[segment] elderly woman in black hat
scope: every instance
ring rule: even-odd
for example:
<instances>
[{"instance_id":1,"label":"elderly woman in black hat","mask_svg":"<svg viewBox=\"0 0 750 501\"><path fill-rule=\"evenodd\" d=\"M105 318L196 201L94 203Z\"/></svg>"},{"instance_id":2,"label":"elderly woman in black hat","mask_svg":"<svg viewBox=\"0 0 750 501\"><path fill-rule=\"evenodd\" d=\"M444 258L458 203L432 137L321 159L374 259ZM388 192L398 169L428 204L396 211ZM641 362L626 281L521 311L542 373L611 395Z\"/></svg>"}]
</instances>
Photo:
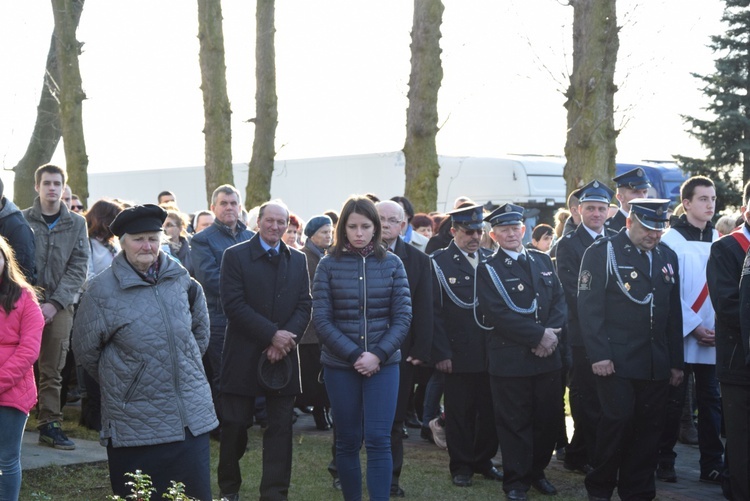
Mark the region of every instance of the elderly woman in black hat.
<instances>
[{"instance_id":1,"label":"elderly woman in black hat","mask_svg":"<svg viewBox=\"0 0 750 501\"><path fill-rule=\"evenodd\" d=\"M125 497L131 490L124 484L130 479L124 474L138 470L150 475L158 496L166 492L172 480L185 484L187 495L202 500L211 500L208 433L218 425L201 359L208 345L209 331L206 305L200 285L190 278L186 270L160 250L162 226L167 214L164 209L151 204L125 209L115 219L109 227L119 239L122 251L116 255L110 267L92 279L82 297L74 325L73 346L76 358L101 385L102 411L101 444L107 447L111 484L115 494Z\"/></svg>"}]
</instances>

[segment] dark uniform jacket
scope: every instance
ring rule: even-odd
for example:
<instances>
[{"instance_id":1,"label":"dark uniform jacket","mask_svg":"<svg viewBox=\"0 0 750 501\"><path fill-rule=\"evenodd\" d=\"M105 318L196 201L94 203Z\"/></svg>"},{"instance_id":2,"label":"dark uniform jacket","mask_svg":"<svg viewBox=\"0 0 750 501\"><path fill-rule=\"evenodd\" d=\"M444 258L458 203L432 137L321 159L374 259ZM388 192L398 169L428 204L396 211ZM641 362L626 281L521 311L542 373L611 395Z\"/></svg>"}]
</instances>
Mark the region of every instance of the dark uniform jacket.
<instances>
[{"instance_id":1,"label":"dark uniform jacket","mask_svg":"<svg viewBox=\"0 0 750 501\"><path fill-rule=\"evenodd\" d=\"M631 242L625 230L612 237L598 240L585 251L580 270L578 290L578 313L585 347L592 363L607 360L613 361L616 375L623 378L646 380L662 380L670 378L672 368L681 369L683 365L682 319L679 282L678 261L674 252L661 243L652 250L652 272L649 277L648 261ZM613 249L623 286L634 299L642 300L652 291L654 295L653 308L649 304L639 305L628 298L618 284L617 275L608 273L607 256L610 241Z\"/></svg>"},{"instance_id":2,"label":"dark uniform jacket","mask_svg":"<svg viewBox=\"0 0 750 501\"><path fill-rule=\"evenodd\" d=\"M475 320L475 310L477 319L481 322L481 314L474 308L466 309L456 304L449 293L464 303L473 305L475 297L475 268L452 241L447 248L436 251L431 257L433 261L433 294L435 318L433 340L433 363L450 359L453 373L466 373L485 372L487 368L486 346L488 338L488 331L478 326ZM478 254L480 267L493 255L489 250L480 248Z\"/></svg>"},{"instance_id":3,"label":"dark uniform jacket","mask_svg":"<svg viewBox=\"0 0 750 501\"><path fill-rule=\"evenodd\" d=\"M35 241L34 234L29 224L14 203L6 197L0 197L0 233L8 242L13 249L18 263L21 267L25 277L30 284L36 284Z\"/></svg>"},{"instance_id":4,"label":"dark uniform jacket","mask_svg":"<svg viewBox=\"0 0 750 501\"><path fill-rule=\"evenodd\" d=\"M432 345L433 327L433 307L430 259L426 254L413 246L406 244L400 236L396 241L394 252L402 261L407 275L411 297L412 313L412 321L406 338L401 346L401 356L404 361L410 356L424 362L430 361Z\"/></svg>"},{"instance_id":5,"label":"dark uniform jacket","mask_svg":"<svg viewBox=\"0 0 750 501\"><path fill-rule=\"evenodd\" d=\"M610 218L605 222L605 226L613 231L618 232L626 226L626 217L622 211L618 210L615 215Z\"/></svg>"},{"instance_id":6,"label":"dark uniform jacket","mask_svg":"<svg viewBox=\"0 0 750 501\"><path fill-rule=\"evenodd\" d=\"M750 366L745 363L747 340L743 343L741 338L740 319L740 277L743 272L743 265L746 255L739 242L730 234L723 237L712 244L706 271L710 298L716 314L716 369L718 381L728 384L750 385ZM744 277L743 282L749 281Z\"/></svg>"},{"instance_id":7,"label":"dark uniform jacket","mask_svg":"<svg viewBox=\"0 0 750 501\"><path fill-rule=\"evenodd\" d=\"M582 224L559 240L557 251L557 271L565 293L565 297L568 308L567 327L567 332L570 346L583 346L583 339L581 335L581 327L578 317L577 309L578 281L580 267L584 252L590 245L594 243L594 239ZM604 236L614 236L616 232L605 229Z\"/></svg>"},{"instance_id":8,"label":"dark uniform jacket","mask_svg":"<svg viewBox=\"0 0 750 501\"><path fill-rule=\"evenodd\" d=\"M545 328L563 328L566 317L566 306L562 287L553 269L551 258L546 254L533 250L527 251L530 275L523 269L522 265L500 249L485 264L478 267L478 284L479 305L488 325L494 326L495 330L488 341L488 371L492 376L511 377L530 376L561 369L561 346L549 357L541 358L532 353L532 349L537 347L543 336ZM515 313L502 298L488 271L490 267L494 269L513 303L523 309L528 309L536 297L537 303L536 313Z\"/></svg>"},{"instance_id":9,"label":"dark uniform jacket","mask_svg":"<svg viewBox=\"0 0 750 501\"><path fill-rule=\"evenodd\" d=\"M270 344L277 330L286 330L296 334L299 342L308 324L311 314L311 301L308 275L305 256L299 250L291 249L281 242L278 255L271 258L261 245L260 237L258 233L248 241L233 246L225 250L221 266L220 285L221 303L228 322L222 358L221 387L223 393L246 396L256 396L266 394L259 386L257 380L257 368L261 354ZM292 357L293 375L289 384L276 393L282 395L295 395L301 392L298 354L296 348L286 356Z\"/></svg>"}]
</instances>

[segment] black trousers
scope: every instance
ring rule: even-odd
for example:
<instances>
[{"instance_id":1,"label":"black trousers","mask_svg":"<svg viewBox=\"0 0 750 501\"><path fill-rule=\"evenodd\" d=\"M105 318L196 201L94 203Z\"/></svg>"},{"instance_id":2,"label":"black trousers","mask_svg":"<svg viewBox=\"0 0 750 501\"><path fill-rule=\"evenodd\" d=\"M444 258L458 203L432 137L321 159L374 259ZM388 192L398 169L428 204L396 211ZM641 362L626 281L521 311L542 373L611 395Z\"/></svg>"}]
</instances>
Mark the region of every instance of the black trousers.
<instances>
[{"instance_id":1,"label":"black trousers","mask_svg":"<svg viewBox=\"0 0 750 501\"><path fill-rule=\"evenodd\" d=\"M491 460L497 452L498 445L489 375L485 372L479 373L459 373L445 374L444 393L446 438L450 460L449 466L451 475L469 475L488 472L493 466Z\"/></svg>"},{"instance_id":2,"label":"black trousers","mask_svg":"<svg viewBox=\"0 0 750 501\"><path fill-rule=\"evenodd\" d=\"M596 433L600 416L600 406L596 386L596 379L593 373L590 361L583 346L572 346L572 366L570 372L569 401L571 409L571 413L574 423L574 434L566 450L565 462L576 467L580 467L587 464L593 465L595 449Z\"/></svg>"},{"instance_id":3,"label":"black trousers","mask_svg":"<svg viewBox=\"0 0 750 501\"><path fill-rule=\"evenodd\" d=\"M399 387L396 411L391 433L391 447L393 466L392 480L391 484L394 488L398 486L403 464L403 442L402 429L406 416L410 397L414 389L414 380L416 369L412 364L402 360L399 367Z\"/></svg>"},{"instance_id":4,"label":"black trousers","mask_svg":"<svg viewBox=\"0 0 750 501\"><path fill-rule=\"evenodd\" d=\"M273 396L267 395L268 426L263 435L263 471L260 486L260 500L276 501L287 499L291 476L292 462L292 419L295 396ZM251 424L255 410L255 397L222 394L221 401L223 414L218 471L218 483L222 495L238 493L242 482L239 461L244 455L247 444L247 431Z\"/></svg>"},{"instance_id":5,"label":"black trousers","mask_svg":"<svg viewBox=\"0 0 750 501\"><path fill-rule=\"evenodd\" d=\"M549 463L555 444L557 432L555 422L561 399L560 370L532 376L520 377L508 377L490 376L492 395L498 439L503 458L504 481L503 486L504 491L517 490L528 491L533 481L545 477L544 470Z\"/></svg>"},{"instance_id":6,"label":"black trousers","mask_svg":"<svg viewBox=\"0 0 750 501\"><path fill-rule=\"evenodd\" d=\"M630 380L613 375L605 377L595 377L601 406L601 418L598 426L594 470L586 476L585 485L590 495L609 498L616 487L622 501L654 499L656 493L654 474L657 462L658 444L666 419L666 404L669 391L668 381Z\"/></svg>"},{"instance_id":7,"label":"black trousers","mask_svg":"<svg viewBox=\"0 0 750 501\"><path fill-rule=\"evenodd\" d=\"M750 500L750 385L739 385L727 384L721 383L723 413L726 430L726 436L727 460L730 477L730 482L733 499L738 500Z\"/></svg>"},{"instance_id":8,"label":"black trousers","mask_svg":"<svg viewBox=\"0 0 750 501\"><path fill-rule=\"evenodd\" d=\"M125 474L140 470L151 477L152 484L156 491L152 497L159 500L171 485L171 481L182 482L185 486L185 494L202 501L212 500L210 473L210 448L208 432L194 437L186 427L184 441L145 446L129 447L107 447L108 466L113 493L124 499L131 494L131 488L125 483L134 480Z\"/></svg>"}]
</instances>

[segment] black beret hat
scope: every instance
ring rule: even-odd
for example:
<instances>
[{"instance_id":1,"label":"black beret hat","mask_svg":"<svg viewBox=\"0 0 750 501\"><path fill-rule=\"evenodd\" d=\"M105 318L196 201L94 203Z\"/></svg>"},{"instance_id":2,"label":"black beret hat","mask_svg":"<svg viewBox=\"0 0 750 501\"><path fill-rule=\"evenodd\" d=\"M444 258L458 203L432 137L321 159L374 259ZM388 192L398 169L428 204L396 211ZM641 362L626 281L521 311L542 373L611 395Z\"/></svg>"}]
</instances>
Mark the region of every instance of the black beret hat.
<instances>
[{"instance_id":1,"label":"black beret hat","mask_svg":"<svg viewBox=\"0 0 750 501\"><path fill-rule=\"evenodd\" d=\"M162 231L162 226L167 216L166 210L154 204L147 204L143 205L138 205L125 209L118 214L110 225L110 229L115 236L120 237L125 234L135 234L149 232Z\"/></svg>"},{"instance_id":2,"label":"black beret hat","mask_svg":"<svg viewBox=\"0 0 750 501\"><path fill-rule=\"evenodd\" d=\"M326 225L332 225L332 221L330 217L326 215L319 215L310 219L310 220L305 226L304 232L307 237L311 237L322 227Z\"/></svg>"}]
</instances>

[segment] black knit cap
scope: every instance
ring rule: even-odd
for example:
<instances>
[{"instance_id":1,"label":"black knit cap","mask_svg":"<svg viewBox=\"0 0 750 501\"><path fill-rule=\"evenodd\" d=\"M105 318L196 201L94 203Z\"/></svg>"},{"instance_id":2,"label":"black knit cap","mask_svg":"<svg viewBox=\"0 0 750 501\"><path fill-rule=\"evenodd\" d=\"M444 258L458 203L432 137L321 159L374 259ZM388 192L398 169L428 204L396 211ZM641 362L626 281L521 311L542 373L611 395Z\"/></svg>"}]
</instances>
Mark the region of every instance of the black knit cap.
<instances>
[{"instance_id":1,"label":"black knit cap","mask_svg":"<svg viewBox=\"0 0 750 501\"><path fill-rule=\"evenodd\" d=\"M125 234L135 234L149 232L162 231L162 226L167 216L166 210L154 204L147 204L143 205L138 205L125 209L118 214L110 225L110 229L115 236L120 237Z\"/></svg>"}]
</instances>

